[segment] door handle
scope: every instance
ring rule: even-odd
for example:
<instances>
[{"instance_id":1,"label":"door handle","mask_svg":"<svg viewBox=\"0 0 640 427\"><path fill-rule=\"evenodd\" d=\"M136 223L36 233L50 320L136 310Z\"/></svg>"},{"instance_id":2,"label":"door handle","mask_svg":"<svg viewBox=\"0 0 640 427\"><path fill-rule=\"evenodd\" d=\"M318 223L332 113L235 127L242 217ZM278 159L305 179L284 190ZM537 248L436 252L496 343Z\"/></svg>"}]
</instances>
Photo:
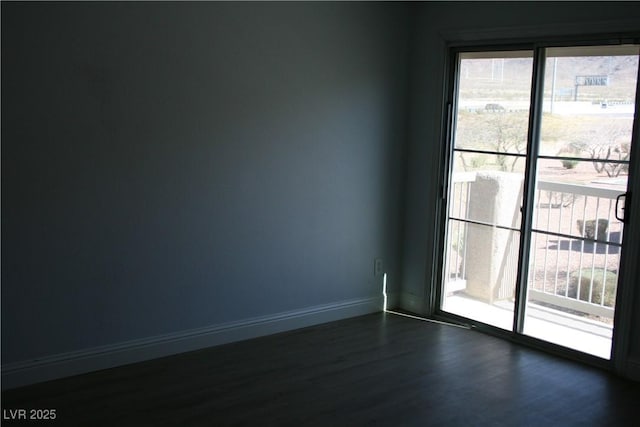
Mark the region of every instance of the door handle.
<instances>
[{"instance_id":1,"label":"door handle","mask_svg":"<svg viewBox=\"0 0 640 427\"><path fill-rule=\"evenodd\" d=\"M619 194L616 198L615 211L615 215L616 219L626 224L627 222L627 216L625 213L625 209L627 193ZM620 205L620 201L623 197L624 198L624 202L621 208L619 205ZM619 215L620 212L623 215Z\"/></svg>"}]
</instances>

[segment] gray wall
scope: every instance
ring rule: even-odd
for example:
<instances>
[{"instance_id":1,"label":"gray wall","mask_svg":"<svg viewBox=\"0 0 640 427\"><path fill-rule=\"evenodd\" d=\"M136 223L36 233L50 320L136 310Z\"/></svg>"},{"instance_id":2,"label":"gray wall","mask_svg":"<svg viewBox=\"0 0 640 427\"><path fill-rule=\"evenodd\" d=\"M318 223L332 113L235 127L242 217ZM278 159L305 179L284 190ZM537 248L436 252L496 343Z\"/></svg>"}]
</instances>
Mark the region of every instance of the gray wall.
<instances>
[{"instance_id":1,"label":"gray wall","mask_svg":"<svg viewBox=\"0 0 640 427\"><path fill-rule=\"evenodd\" d=\"M319 305L380 295L381 280L373 276L373 257L383 257L392 288L399 283L407 77L407 7L396 4L327 3L125 3L15 4L2 2L2 362L7 363Z\"/></svg>"},{"instance_id":2,"label":"gray wall","mask_svg":"<svg viewBox=\"0 0 640 427\"><path fill-rule=\"evenodd\" d=\"M427 3L419 5L355 3L195 3L17 4L2 2L2 363L7 363L336 302L379 296L381 282L373 274L373 257L384 257L391 292L400 293L402 307L424 313L432 282L441 124L445 40L488 38L506 33L515 37L554 33L580 33L637 26L640 4L539 2L533 3ZM634 349L640 358L640 340Z\"/></svg>"},{"instance_id":3,"label":"gray wall","mask_svg":"<svg viewBox=\"0 0 640 427\"><path fill-rule=\"evenodd\" d=\"M468 3L442 2L421 4L414 16L414 32L411 43L410 112L409 135L407 150L407 171L403 258L403 283L401 301L402 307L419 313L428 313L432 286L436 284L433 242L437 234L435 213L438 200L438 174L442 136L444 75L447 42L462 42L471 43L506 38L541 37L624 31L640 31L640 2L581 2L476 2ZM637 335L640 330L640 316L636 316L634 331L630 337ZM635 340L635 356L640 361L640 340ZM636 313L640 313L640 292L636 292Z\"/></svg>"}]
</instances>

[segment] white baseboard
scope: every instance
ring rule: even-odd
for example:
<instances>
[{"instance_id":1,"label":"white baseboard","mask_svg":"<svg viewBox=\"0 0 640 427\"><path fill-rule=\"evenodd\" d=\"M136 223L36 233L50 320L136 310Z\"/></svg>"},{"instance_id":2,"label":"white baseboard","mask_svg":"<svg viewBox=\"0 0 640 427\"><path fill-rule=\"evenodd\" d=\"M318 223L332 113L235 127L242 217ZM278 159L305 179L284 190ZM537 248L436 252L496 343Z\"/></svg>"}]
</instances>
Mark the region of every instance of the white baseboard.
<instances>
[{"instance_id":1,"label":"white baseboard","mask_svg":"<svg viewBox=\"0 0 640 427\"><path fill-rule=\"evenodd\" d=\"M381 297L345 301L232 322L158 336L43 357L38 359L6 364L2 364L2 390L119 366L204 348L286 331L380 311L383 304Z\"/></svg>"}]
</instances>

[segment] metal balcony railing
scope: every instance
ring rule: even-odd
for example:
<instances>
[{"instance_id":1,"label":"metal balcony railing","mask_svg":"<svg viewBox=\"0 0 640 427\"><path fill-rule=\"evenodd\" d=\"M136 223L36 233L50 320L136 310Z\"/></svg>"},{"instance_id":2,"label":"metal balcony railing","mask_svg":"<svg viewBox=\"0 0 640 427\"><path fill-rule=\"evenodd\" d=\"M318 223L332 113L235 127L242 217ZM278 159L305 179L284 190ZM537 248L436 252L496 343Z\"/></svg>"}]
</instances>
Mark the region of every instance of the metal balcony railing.
<instances>
[{"instance_id":1,"label":"metal balcony railing","mask_svg":"<svg viewBox=\"0 0 640 427\"><path fill-rule=\"evenodd\" d=\"M537 189L529 272L529 299L592 315L608 318L613 318L622 235L622 223L615 218L615 200L621 190L584 185L539 181Z\"/></svg>"},{"instance_id":2,"label":"metal balcony railing","mask_svg":"<svg viewBox=\"0 0 640 427\"><path fill-rule=\"evenodd\" d=\"M529 261L528 300L576 314L612 318L616 292L619 261L622 238L622 225L615 217L615 199L622 191L591 185L580 185L538 180L535 197L535 205ZM448 276L447 293L466 289L468 271L467 263L470 252L487 249L469 247L467 239L470 227L479 227L466 221L450 220L448 232ZM454 174L450 193L449 216L453 218L468 218L471 200L480 200L484 203L491 203L491 193L484 197L470 197L476 180L476 172ZM494 294L498 300L513 297L514 273L511 267L497 272L509 280L500 279ZM506 244L502 256L505 261L517 259L518 244ZM517 238L517 233L511 232L510 241Z\"/></svg>"}]
</instances>

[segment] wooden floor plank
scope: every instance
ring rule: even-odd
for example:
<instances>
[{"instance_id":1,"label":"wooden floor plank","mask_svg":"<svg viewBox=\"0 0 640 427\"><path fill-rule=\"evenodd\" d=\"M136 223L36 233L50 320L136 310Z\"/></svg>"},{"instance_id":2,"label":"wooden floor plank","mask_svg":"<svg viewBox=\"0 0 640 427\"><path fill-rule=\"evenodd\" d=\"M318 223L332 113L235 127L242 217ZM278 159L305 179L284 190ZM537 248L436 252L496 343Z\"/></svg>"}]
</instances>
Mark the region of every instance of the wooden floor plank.
<instances>
[{"instance_id":1,"label":"wooden floor plank","mask_svg":"<svg viewBox=\"0 0 640 427\"><path fill-rule=\"evenodd\" d=\"M57 421L46 425L139 426L301 425L322 426L387 425L445 426L638 426L637 408L640 403L640 385L614 376L604 371L552 356L474 331L430 323L386 313L379 313L169 357L6 391L2 395L3 417L9 409L57 409ZM2 425L22 425L5 418Z\"/></svg>"}]
</instances>

